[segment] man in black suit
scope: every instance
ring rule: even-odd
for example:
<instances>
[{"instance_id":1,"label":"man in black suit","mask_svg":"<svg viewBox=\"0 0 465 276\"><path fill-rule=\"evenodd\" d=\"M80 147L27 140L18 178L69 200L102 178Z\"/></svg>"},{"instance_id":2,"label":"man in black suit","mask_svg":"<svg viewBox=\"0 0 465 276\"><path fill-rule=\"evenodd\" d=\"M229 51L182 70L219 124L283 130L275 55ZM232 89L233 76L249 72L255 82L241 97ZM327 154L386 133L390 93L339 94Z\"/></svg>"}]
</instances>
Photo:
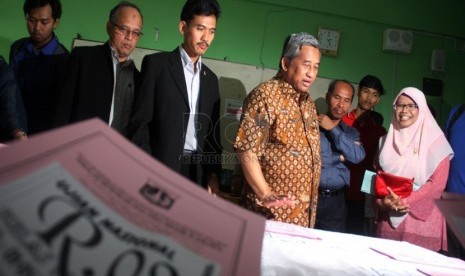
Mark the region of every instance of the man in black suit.
<instances>
[{"instance_id":1,"label":"man in black suit","mask_svg":"<svg viewBox=\"0 0 465 276\"><path fill-rule=\"evenodd\" d=\"M139 9L135 4L126 1L122 1L112 9L106 27L110 39L102 45L87 47L75 47L70 55L64 84L58 102L55 123L59 126L95 117L100 118L122 134L127 136L127 127L131 115L135 94L135 87L139 77L139 73L130 57L142 33L142 15Z\"/></svg>"},{"instance_id":2,"label":"man in black suit","mask_svg":"<svg viewBox=\"0 0 465 276\"><path fill-rule=\"evenodd\" d=\"M219 134L219 116L220 100L217 76L203 63L201 57L206 51L212 42L215 34L217 20L220 15L220 7L216 0L188 0L182 9L179 30L184 37L183 43L172 52L151 54L144 57L141 72L141 86L134 108L135 112L131 120L132 141L163 163L215 195L219 190L218 178L221 171L221 148Z\"/></svg>"}]
</instances>

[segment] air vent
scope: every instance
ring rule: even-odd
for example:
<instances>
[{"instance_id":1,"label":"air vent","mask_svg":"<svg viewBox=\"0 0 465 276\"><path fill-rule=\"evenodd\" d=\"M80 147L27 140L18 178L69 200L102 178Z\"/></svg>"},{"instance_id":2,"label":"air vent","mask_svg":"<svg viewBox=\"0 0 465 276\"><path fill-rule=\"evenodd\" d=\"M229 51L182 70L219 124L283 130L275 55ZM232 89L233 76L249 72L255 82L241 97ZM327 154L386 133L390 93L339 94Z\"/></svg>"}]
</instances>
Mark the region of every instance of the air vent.
<instances>
[{"instance_id":1,"label":"air vent","mask_svg":"<svg viewBox=\"0 0 465 276\"><path fill-rule=\"evenodd\" d=\"M401 53L406 54L411 52L413 41L413 35L411 31L400 30L396 29L387 29L384 31L383 42L383 50L388 52Z\"/></svg>"},{"instance_id":2,"label":"air vent","mask_svg":"<svg viewBox=\"0 0 465 276\"><path fill-rule=\"evenodd\" d=\"M432 53L431 62L431 68L430 66L431 71L438 72L445 72L446 58L446 54L445 50L441 49L434 49Z\"/></svg>"}]
</instances>

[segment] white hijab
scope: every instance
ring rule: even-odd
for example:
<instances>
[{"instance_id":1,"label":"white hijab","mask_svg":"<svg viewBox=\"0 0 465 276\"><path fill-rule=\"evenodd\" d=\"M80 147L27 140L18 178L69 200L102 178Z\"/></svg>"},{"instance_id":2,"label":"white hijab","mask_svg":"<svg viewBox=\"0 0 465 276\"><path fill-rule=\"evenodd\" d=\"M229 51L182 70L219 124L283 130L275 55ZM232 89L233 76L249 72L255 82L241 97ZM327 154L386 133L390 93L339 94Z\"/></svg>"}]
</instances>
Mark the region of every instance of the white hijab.
<instances>
[{"instance_id":1,"label":"white hijab","mask_svg":"<svg viewBox=\"0 0 465 276\"><path fill-rule=\"evenodd\" d=\"M436 169L439 163L447 156L451 159L453 156L453 152L443 132L432 115L427 105L426 99L422 91L412 87L408 87L401 90L394 100L395 105L400 95L405 95L411 98L418 106L418 117L415 123L408 127L401 129L393 113L390 126L384 143L380 151L379 162L382 169L387 172L397 175L407 177L414 177L416 189L424 185Z\"/></svg>"}]
</instances>

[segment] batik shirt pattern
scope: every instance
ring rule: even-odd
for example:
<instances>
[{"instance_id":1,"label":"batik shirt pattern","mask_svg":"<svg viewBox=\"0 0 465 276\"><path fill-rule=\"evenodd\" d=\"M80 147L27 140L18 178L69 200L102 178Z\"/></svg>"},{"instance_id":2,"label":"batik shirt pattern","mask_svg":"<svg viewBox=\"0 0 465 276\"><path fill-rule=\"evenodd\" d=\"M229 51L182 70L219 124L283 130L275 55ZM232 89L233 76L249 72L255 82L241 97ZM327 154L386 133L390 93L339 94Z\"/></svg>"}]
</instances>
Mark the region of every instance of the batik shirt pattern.
<instances>
[{"instance_id":1,"label":"batik shirt pattern","mask_svg":"<svg viewBox=\"0 0 465 276\"><path fill-rule=\"evenodd\" d=\"M261 206L255 193L249 185L245 185L241 203L245 207L270 219L295 224L306 227L313 227L315 222L321 165L319 131L315 105L308 93L303 94L296 91L278 75L254 89L246 98L243 105L243 113L234 147L240 151L251 151L256 154L259 160L263 174L273 193L280 195L293 196L297 199L295 206L287 206L266 208Z\"/></svg>"}]
</instances>

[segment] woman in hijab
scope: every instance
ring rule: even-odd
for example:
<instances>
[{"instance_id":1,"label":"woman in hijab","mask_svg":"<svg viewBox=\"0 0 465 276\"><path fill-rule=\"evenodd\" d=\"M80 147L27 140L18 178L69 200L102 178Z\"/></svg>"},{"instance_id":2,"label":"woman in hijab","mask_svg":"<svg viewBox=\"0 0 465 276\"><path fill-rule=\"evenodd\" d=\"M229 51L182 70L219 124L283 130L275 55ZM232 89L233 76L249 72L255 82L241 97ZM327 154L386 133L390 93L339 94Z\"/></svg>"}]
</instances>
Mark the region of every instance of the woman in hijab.
<instances>
[{"instance_id":1,"label":"woman in hijab","mask_svg":"<svg viewBox=\"0 0 465 276\"><path fill-rule=\"evenodd\" d=\"M430 112L423 92L413 87L408 87L401 90L395 99L393 105L394 111L388 133L381 141L380 148L379 165L382 170L391 174L408 178L414 178L413 191L408 197L402 198L389 189L389 194L383 198L376 199L379 212L378 237L409 242L434 251L447 250L446 226L444 217L435 205L434 200L439 198L446 185L450 164L450 160L453 156L453 152L446 138Z\"/></svg>"}]
</instances>

